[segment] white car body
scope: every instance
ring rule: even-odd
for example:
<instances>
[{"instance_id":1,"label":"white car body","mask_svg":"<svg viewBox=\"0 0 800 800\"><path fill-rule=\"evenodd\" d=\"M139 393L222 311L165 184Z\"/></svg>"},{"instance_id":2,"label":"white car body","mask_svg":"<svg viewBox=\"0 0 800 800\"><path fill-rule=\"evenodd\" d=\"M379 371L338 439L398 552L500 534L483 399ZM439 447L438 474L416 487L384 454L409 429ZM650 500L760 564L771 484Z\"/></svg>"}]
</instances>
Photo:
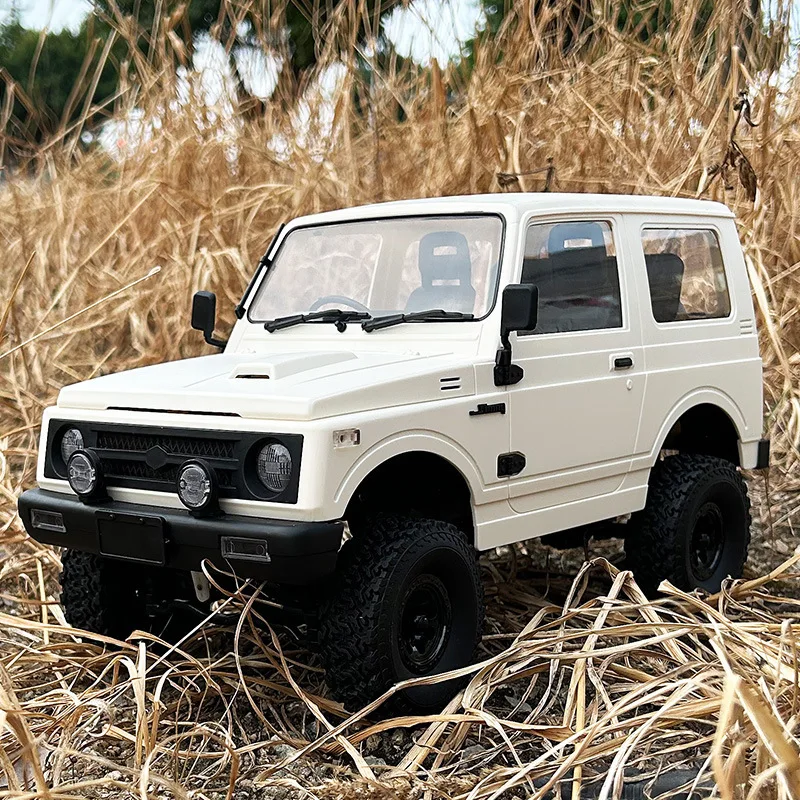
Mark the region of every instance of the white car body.
<instances>
[{"instance_id":1,"label":"white car body","mask_svg":"<svg viewBox=\"0 0 800 800\"><path fill-rule=\"evenodd\" d=\"M53 420L120 423L146 427L303 434L303 451L296 504L232 498L220 500L223 513L302 522L345 519L349 502L368 475L392 457L416 451L438 455L464 476L471 499L475 546L481 550L629 514L645 507L649 474L677 421L690 409L704 404L722 411L736 431L739 467L756 467L762 428L762 370L747 272L732 212L713 202L653 197L573 194L504 194L404 201L335 211L293 220L283 230L271 253L298 227L364 219L451 214L495 213L505 221L497 298L486 318L466 324L414 323L369 332L352 323L341 333L332 325L303 324L270 333L244 315L235 324L224 352L101 377L63 388L56 405L45 412L38 473L39 487L54 493L72 493L68 481L44 475L46 433ZM622 327L534 336L511 334L513 361L524 369L524 378L516 385L496 386L492 374L499 342L502 287L520 282L526 231L533 222L606 221L615 239L622 307ZM729 316L658 324L651 311L642 241L642 229L653 228L713 231L720 245L730 300ZM112 500L162 508L183 508L176 493L117 487L108 489ZM516 452L525 454L525 467L515 475L498 477L498 456ZM358 430L358 445L334 447L334 432ZM505 404L505 413L469 414L481 405ZM414 495L414 474L396 491ZM633 360L626 370L613 367L619 358Z\"/></svg>"}]
</instances>

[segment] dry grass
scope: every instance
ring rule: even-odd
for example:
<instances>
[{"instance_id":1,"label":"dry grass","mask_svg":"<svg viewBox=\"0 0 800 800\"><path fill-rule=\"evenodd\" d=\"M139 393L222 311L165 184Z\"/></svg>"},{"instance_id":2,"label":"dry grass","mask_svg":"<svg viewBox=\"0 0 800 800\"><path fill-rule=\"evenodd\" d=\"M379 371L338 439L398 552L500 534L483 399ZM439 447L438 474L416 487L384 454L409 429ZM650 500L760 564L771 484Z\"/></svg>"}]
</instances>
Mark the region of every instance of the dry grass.
<instances>
[{"instance_id":1,"label":"dry grass","mask_svg":"<svg viewBox=\"0 0 800 800\"><path fill-rule=\"evenodd\" d=\"M153 797L409 796L474 798L540 796L552 782L600 783L610 798L625 770L702 764L723 797L799 797L797 607L793 558L769 581L754 580L703 600L675 592L649 605L628 576L602 561L586 567L565 596L532 574L524 548L496 555L484 565L492 601L484 659L467 688L440 717L375 723L340 716L310 655L257 624L259 597L251 586L228 602L244 611L234 632L202 628L174 649L142 637L117 648L66 628L57 603L58 553L25 539L15 513L15 496L34 481L39 416L63 385L105 372L201 353L202 345L186 324L190 296L199 287L217 290L226 320L278 222L311 211L398 197L541 188L542 173L498 181L498 174L532 172L554 159L557 190L695 195L705 167L724 158L738 91L749 90L759 127L739 130L738 141L759 176L760 198L753 206L740 188L727 192L719 179L706 192L736 209L758 310L765 367L767 424L775 454L761 523L790 528L797 510L797 440L800 433L798 283L800 256L800 84L736 55L742 2L718 2L706 36L691 31L699 0L688 0L667 33L645 44L633 34L596 26L578 58L563 54L548 35L554 23L541 16L533 23L523 2L498 36L477 48L473 73L375 63L369 85L356 61L375 59L353 48L355 5L345 5L319 37L322 65L343 64L330 131L314 122L321 106L310 88L311 123L299 139L292 120L298 89L285 80L262 114L240 112L228 123L197 104L171 106L180 47L164 26L152 49L154 62L133 59L135 77L114 102L118 116L134 103L160 126L121 163L79 146L80 125L45 144L0 189L0 238L4 263L0 309L0 493L0 590L5 606L0 644L0 797ZM0 143L4 155L32 153L11 120ZM750 55L767 65L769 49L763 42ZM590 571L598 575L594 593L583 593ZM129 23L118 21L121 37L131 36Z\"/></svg>"}]
</instances>

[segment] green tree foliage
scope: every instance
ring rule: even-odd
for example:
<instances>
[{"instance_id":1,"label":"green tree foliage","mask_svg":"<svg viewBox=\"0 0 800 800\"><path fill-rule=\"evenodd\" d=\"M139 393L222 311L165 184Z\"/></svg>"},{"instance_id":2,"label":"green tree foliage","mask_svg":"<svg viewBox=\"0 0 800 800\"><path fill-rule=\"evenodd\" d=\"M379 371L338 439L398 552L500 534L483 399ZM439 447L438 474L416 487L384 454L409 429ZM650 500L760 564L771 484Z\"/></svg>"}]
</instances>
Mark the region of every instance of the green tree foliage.
<instances>
[{"instance_id":1,"label":"green tree foliage","mask_svg":"<svg viewBox=\"0 0 800 800\"><path fill-rule=\"evenodd\" d=\"M82 116L98 68L104 45L113 29L121 24L128 31L132 30L124 18L137 19L139 34L133 41L118 37L110 57L104 62L91 98L91 105L99 104L114 94L119 81L119 67L125 60L131 44L146 56L151 52L152 40L158 37L167 21L171 31L181 39L189 53L197 34L208 34L225 43L235 42L236 47L260 46L271 43L260 35L275 35L253 11L248 11L243 27L233 28L237 8L227 0L94 0L95 8L76 33L66 29L56 33L45 33L27 29L14 17L0 28L0 104L13 83L15 95L13 114L15 131L20 140L42 142ZM288 49L290 83L301 86L303 73L315 66L318 54L317 37L339 11L351 7L348 0L325 1L289 0L283 11L285 26L279 35ZM379 17L400 0L367 0L365 7L358 10L358 37L365 41L369 35L366 20L379 26ZM233 58L231 64L241 94L247 94ZM90 125L98 120L96 116L87 119Z\"/></svg>"},{"instance_id":2,"label":"green tree foliage","mask_svg":"<svg viewBox=\"0 0 800 800\"><path fill-rule=\"evenodd\" d=\"M4 102L7 92L13 87L15 99L14 116L20 123L19 135L32 137L40 141L76 119L82 114L86 93L94 81L103 49L103 41L108 32L99 35L93 20L90 16L76 33L66 29L56 33L43 34L39 31L26 29L16 18L0 27L0 71L4 79L0 85L0 103ZM102 68L91 101L98 102L112 95L117 85L118 73L111 60L107 59Z\"/></svg>"},{"instance_id":3,"label":"green tree foliage","mask_svg":"<svg viewBox=\"0 0 800 800\"><path fill-rule=\"evenodd\" d=\"M232 14L236 8L227 0L144 0L95 0L96 7L109 19L115 19L114 7L124 16L136 16L143 32L153 31L156 7L164 17L180 16L173 29L191 46L191 38L199 33L210 33L225 42L231 36ZM314 66L317 59L317 35L344 6L357 7L348 0L310 0L288 0L283 11L292 71L297 75ZM376 21L402 0L366 0L365 5L357 10L359 25L358 38L364 40L368 34L363 20ZM243 20L253 32L263 30L263 12L249 10ZM242 36L242 44L252 43L252 35Z\"/></svg>"}]
</instances>

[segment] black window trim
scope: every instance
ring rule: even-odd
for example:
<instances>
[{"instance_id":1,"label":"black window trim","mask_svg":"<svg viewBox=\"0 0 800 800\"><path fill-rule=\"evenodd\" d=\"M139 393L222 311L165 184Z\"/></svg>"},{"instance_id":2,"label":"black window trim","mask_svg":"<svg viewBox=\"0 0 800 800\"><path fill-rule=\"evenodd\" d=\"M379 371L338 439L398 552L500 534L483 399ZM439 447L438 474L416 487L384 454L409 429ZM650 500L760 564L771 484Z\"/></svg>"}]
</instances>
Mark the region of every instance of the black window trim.
<instances>
[{"instance_id":1,"label":"black window trim","mask_svg":"<svg viewBox=\"0 0 800 800\"><path fill-rule=\"evenodd\" d=\"M495 217L501 221L500 245L498 253L494 292L491 299L491 303L484 315L470 319L451 319L446 322L469 323L480 322L488 318L495 309L499 295L506 241L507 221L505 214L499 211L471 211L469 212L434 213L392 214L380 216L360 217L324 222L310 223L284 228L276 249L262 273L261 278L251 292L246 314L247 322L259 325L267 320L252 319L251 309L257 295L289 236L296 231L305 229L364 222L375 222L399 219L444 219L486 217ZM269 249L275 248L273 243Z\"/></svg>"},{"instance_id":2,"label":"black window trim","mask_svg":"<svg viewBox=\"0 0 800 800\"><path fill-rule=\"evenodd\" d=\"M621 229L620 218L606 211L596 215L580 212L566 216L562 213L542 215L535 211L520 220L520 254L515 269L518 282L522 282L522 269L525 256L525 245L528 228L533 225L550 225L573 222L604 222L609 226L614 245L620 296L620 303L622 322L620 326L604 328L594 328L577 331L564 331L536 334L532 332L517 332L520 341L535 340L541 337L592 335L631 331L628 309L629 301L628 287L624 271L624 259L620 245L621 238L617 235Z\"/></svg>"},{"instance_id":3,"label":"black window trim","mask_svg":"<svg viewBox=\"0 0 800 800\"><path fill-rule=\"evenodd\" d=\"M639 229L639 244L644 270L644 280L647 291L648 304L650 311L650 321L658 327L703 323L703 325L728 323L736 317L735 299L731 292L731 285L727 263L722 244L723 239L719 227L711 222L699 223L695 220L686 223L675 220L671 223L643 223ZM646 258L644 247L643 235L645 231L663 231L665 230L687 230L712 233L716 240L722 264L729 306L729 312L726 316L700 317L691 319L660 322L656 319L653 311L649 280L647 275Z\"/></svg>"}]
</instances>

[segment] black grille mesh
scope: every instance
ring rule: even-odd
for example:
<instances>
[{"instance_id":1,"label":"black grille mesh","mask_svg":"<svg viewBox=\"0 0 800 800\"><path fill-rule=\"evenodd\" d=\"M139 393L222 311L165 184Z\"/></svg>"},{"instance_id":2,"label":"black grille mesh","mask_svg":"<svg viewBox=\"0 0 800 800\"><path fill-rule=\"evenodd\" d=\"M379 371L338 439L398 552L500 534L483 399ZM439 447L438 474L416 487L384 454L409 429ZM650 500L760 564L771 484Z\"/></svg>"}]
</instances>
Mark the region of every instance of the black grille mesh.
<instances>
[{"instance_id":1,"label":"black grille mesh","mask_svg":"<svg viewBox=\"0 0 800 800\"><path fill-rule=\"evenodd\" d=\"M97 449L116 450L134 453L145 453L152 447L159 446L171 454L189 457L199 457L229 459L235 458L235 441L228 440L118 431L109 431L99 430L97 434Z\"/></svg>"},{"instance_id":2,"label":"black grille mesh","mask_svg":"<svg viewBox=\"0 0 800 800\"><path fill-rule=\"evenodd\" d=\"M188 460L201 459L214 471L221 498L238 498L290 503L297 503L300 462L303 444L303 435L291 433L272 434L261 431L244 431L196 427L170 427L140 424L120 424L113 422L72 422L68 420L54 420L49 426L44 472L48 478L66 480L66 466L60 454L61 437L68 427L77 426L82 432L86 448L94 451L101 463L106 485L111 488L127 488L174 493L178 469ZM269 441L279 441L289 448L292 457L293 469L289 486L279 494L262 485L256 472L256 459L259 449Z\"/></svg>"},{"instance_id":3,"label":"black grille mesh","mask_svg":"<svg viewBox=\"0 0 800 800\"><path fill-rule=\"evenodd\" d=\"M178 465L166 466L160 469L153 469L143 462L137 461L131 461L103 458L101 461L104 474L106 478L113 485L114 478L130 478L174 484L177 478ZM215 471L218 482L221 487L229 487L233 485L231 470L217 469Z\"/></svg>"}]
</instances>

